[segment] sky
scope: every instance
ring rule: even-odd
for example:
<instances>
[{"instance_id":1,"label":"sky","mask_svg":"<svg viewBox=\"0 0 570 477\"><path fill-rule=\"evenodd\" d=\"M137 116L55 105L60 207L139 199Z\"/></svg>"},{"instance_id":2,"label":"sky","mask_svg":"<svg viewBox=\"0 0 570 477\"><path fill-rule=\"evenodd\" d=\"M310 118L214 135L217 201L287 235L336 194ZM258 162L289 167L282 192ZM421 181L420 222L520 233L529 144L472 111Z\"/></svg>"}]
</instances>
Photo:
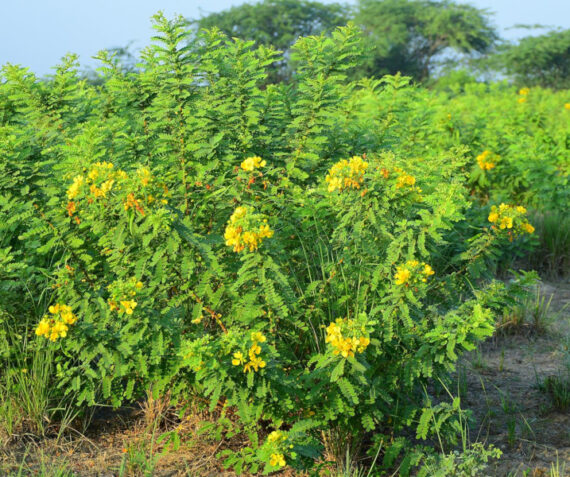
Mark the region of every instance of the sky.
<instances>
[{"instance_id":1,"label":"sky","mask_svg":"<svg viewBox=\"0 0 570 477\"><path fill-rule=\"evenodd\" d=\"M243 0L48 0L0 0L0 66L6 63L19 64L41 76L53 72L53 68L66 53L78 53L82 66L94 67L98 64L91 57L104 48L123 47L130 44L132 49L137 50L147 45L153 33L150 20L153 14L161 9L169 18L178 13L188 18L195 18L241 4ZM468 0L467 3L495 12L494 23L504 38L513 39L530 34L528 30L507 29L516 24L539 24L557 27L570 28L570 0ZM327 4L332 0L320 0ZM348 0L348 4L356 0Z\"/></svg>"}]
</instances>

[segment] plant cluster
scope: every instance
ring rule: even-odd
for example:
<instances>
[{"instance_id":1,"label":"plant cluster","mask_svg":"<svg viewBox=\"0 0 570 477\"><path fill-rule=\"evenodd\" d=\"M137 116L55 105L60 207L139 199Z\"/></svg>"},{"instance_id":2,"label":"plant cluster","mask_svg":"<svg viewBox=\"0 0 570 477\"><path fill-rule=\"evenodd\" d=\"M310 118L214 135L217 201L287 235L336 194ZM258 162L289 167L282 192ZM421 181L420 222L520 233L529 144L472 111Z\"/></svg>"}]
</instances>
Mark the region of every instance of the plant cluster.
<instances>
[{"instance_id":1,"label":"plant cluster","mask_svg":"<svg viewBox=\"0 0 570 477\"><path fill-rule=\"evenodd\" d=\"M3 334L2 366L11 362L16 334L37 341L37 349L53 360L49 378L75 406L120 405L153 393L183 400L198 397L220 416L216 435L243 435L243 448L224 451L225 465L238 471L275 471L287 465L300 469L314 466L324 453L323 435L341 435L335 456L342 460L353 442L372 436L384 446L382 467L389 470L397 460L404 474L421 462L429 438L457 439L459 403L430 405L423 391L436 380L445 380L460 355L494 332L494 315L508 301L509 289L480 272L503 250L506 233L514 240L531 229L524 208L503 205L488 212L469 177L482 141L502 156L494 169L511 181L508 168L515 160L508 134L504 144L492 143L485 124L434 122L443 109L470 108L471 95L462 105L409 86L409 79L398 76L350 83L345 75L363 60L361 33L353 25L337 29L331 36L299 38L292 51L297 67L293 85L265 85L268 67L280 57L274 52L211 30L201 32L191 45L184 21L155 16L156 40L143 54L138 69L125 73L107 53L100 54L102 83L94 87L78 77L76 59L68 57L49 81L39 81L25 69L6 65L0 85L0 291ZM505 188L499 181L487 189L491 202L500 203L497 187L514 203L521 197L547 197L543 182ZM557 140L550 144L553 166L564 154ZM550 105L561 98L540 93ZM512 94L502 92L502 101L515 102ZM410 432L425 446L409 443ZM522 121L516 109L508 120Z\"/></svg>"}]
</instances>

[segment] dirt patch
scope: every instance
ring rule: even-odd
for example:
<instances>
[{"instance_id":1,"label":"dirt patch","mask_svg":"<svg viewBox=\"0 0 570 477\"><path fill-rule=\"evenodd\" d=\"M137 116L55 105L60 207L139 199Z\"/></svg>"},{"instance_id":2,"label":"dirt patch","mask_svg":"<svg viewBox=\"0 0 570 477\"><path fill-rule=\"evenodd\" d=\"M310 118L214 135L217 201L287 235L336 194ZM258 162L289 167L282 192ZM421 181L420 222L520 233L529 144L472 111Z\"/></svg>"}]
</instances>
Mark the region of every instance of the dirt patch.
<instances>
[{"instance_id":1,"label":"dirt patch","mask_svg":"<svg viewBox=\"0 0 570 477\"><path fill-rule=\"evenodd\" d=\"M570 337L570 283L543 283L539 291L550 303L549 315L551 319L546 333L542 335L524 334L524 336L510 335L497 337L485 343L476 351L464 357L458 371L458 381L465 407L473 411L475 424L472 429L471 439L491 443L503 450L503 457L488 470L489 475L498 476L550 476L551 465L558 469L561 475L570 475L570 411L558 411L554 409L550 398L541 385L548 376L557 376L564 370L565 344Z\"/></svg>"}]
</instances>

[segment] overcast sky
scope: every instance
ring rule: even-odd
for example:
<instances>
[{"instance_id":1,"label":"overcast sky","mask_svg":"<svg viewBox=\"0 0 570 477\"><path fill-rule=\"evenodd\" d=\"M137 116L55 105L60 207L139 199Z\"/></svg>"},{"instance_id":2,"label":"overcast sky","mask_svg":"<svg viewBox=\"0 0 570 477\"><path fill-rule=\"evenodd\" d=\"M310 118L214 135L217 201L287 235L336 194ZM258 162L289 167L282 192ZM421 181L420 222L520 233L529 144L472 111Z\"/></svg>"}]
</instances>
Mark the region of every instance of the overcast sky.
<instances>
[{"instance_id":1,"label":"overcast sky","mask_svg":"<svg viewBox=\"0 0 570 477\"><path fill-rule=\"evenodd\" d=\"M181 13L186 17L198 17L202 14L219 11L244 2L240 0L27 0L0 0L0 66L8 62L28 67L39 75L51 73L51 69L65 53L70 52L79 54L82 65L95 66L96 62L90 58L101 49L114 47L125 46L131 42L135 49L145 46L153 32L150 26L150 17L159 10L163 10L168 17ZM513 39L530 33L525 30L506 30L514 24L539 24L570 28L570 0L469 0L472 5L495 12L494 21L504 38Z\"/></svg>"}]
</instances>

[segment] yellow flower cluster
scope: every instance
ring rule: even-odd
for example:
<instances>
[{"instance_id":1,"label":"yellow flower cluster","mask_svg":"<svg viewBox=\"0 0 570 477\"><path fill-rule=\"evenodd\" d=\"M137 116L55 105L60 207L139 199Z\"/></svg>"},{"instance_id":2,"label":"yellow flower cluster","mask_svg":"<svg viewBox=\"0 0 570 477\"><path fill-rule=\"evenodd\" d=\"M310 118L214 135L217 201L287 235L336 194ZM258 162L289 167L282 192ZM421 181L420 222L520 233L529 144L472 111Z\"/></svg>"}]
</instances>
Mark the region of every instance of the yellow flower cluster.
<instances>
[{"instance_id":1,"label":"yellow flower cluster","mask_svg":"<svg viewBox=\"0 0 570 477\"><path fill-rule=\"evenodd\" d=\"M266 165L266 161L257 156L252 156L254 157L249 157L244 160L241 164L241 168L245 171L251 172L258 168L264 167Z\"/></svg>"},{"instance_id":2,"label":"yellow flower cluster","mask_svg":"<svg viewBox=\"0 0 570 477\"><path fill-rule=\"evenodd\" d=\"M519 90L519 94L520 96L517 101L522 104L523 102L524 104L527 100L527 97L530 91L530 89L526 87L524 88L522 88Z\"/></svg>"},{"instance_id":3,"label":"yellow flower cluster","mask_svg":"<svg viewBox=\"0 0 570 477\"><path fill-rule=\"evenodd\" d=\"M270 228L266 220L262 220L258 214L250 214L247 207L241 206L236 208L229 221L225 230L224 237L228 246L233 247L234 252L240 252L247 248L250 251L256 251L264 238L271 238L274 233Z\"/></svg>"},{"instance_id":4,"label":"yellow flower cluster","mask_svg":"<svg viewBox=\"0 0 570 477\"><path fill-rule=\"evenodd\" d=\"M276 430L277 431L272 431L268 436L268 441L271 443L277 443L282 440L286 440L286 436L280 431Z\"/></svg>"},{"instance_id":5,"label":"yellow flower cluster","mask_svg":"<svg viewBox=\"0 0 570 477\"><path fill-rule=\"evenodd\" d=\"M238 351L233 354L232 365L237 366L245 365L244 366L243 372L248 372L252 370L256 371L266 366L266 362L259 356L261 352L261 348L258 344L266 341L266 337L260 332L253 332L251 335L252 344L249 350L248 355L249 360L247 363L245 357L241 351Z\"/></svg>"},{"instance_id":6,"label":"yellow flower cluster","mask_svg":"<svg viewBox=\"0 0 570 477\"><path fill-rule=\"evenodd\" d=\"M144 187L148 186L152 178L151 172L149 168L147 167L142 167L137 170L137 174L143 187Z\"/></svg>"},{"instance_id":7,"label":"yellow flower cluster","mask_svg":"<svg viewBox=\"0 0 570 477\"><path fill-rule=\"evenodd\" d=\"M79 175L74 178L72 184L67 191L67 196L70 201L67 206L67 211L70 217L74 215L77 211L77 203L72 201L82 193L84 187L89 193L87 201L90 205L94 200L107 198L113 189L119 190L123 188L122 182L129 178L127 174L124 170L115 170L113 164L108 162L97 162L91 168L86 176ZM141 198L136 197L133 192L128 193L123 204L125 210L134 209L142 215L146 214L142 205L145 200L149 204L156 202L162 204L167 204L167 200L163 198L159 200L152 193L167 195L168 191L167 186L156 184L151 191L148 190L153 182L153 177L149 167L141 167L136 172L140 185L144 190ZM75 219L78 224L80 222L76 215Z\"/></svg>"},{"instance_id":8,"label":"yellow flower cluster","mask_svg":"<svg viewBox=\"0 0 570 477\"><path fill-rule=\"evenodd\" d=\"M284 467L286 464L285 458L284 458L283 454L279 453L272 453L270 457L270 465L276 467Z\"/></svg>"},{"instance_id":9,"label":"yellow flower cluster","mask_svg":"<svg viewBox=\"0 0 570 477\"><path fill-rule=\"evenodd\" d=\"M527 210L522 206L513 206L502 203L498 206L492 206L491 211L488 217L489 222L493 224L492 228L495 230L499 229L504 230L506 229L509 233L509 238L511 241L513 237L512 232L519 233L525 233L532 234L535 229L528 221L526 218Z\"/></svg>"},{"instance_id":10,"label":"yellow flower cluster","mask_svg":"<svg viewBox=\"0 0 570 477\"><path fill-rule=\"evenodd\" d=\"M339 318L334 322L329 324L326 330L325 342L330 343L333 349L333 354L337 355L340 354L343 358L354 357L357 352L362 354L370 342L365 328L356 326L353 320L347 318L345 319Z\"/></svg>"},{"instance_id":11,"label":"yellow flower cluster","mask_svg":"<svg viewBox=\"0 0 570 477\"><path fill-rule=\"evenodd\" d=\"M137 305L136 301L132 299L136 294L140 290L143 288L143 283L139 281L135 278L131 278L127 283L119 282L114 282L109 288L112 292L112 297L108 300L108 304L111 311L117 311L121 314L133 315L132 314Z\"/></svg>"},{"instance_id":12,"label":"yellow flower cluster","mask_svg":"<svg viewBox=\"0 0 570 477\"><path fill-rule=\"evenodd\" d=\"M74 324L77 320L77 316L72 311L70 306L62 304L57 304L49 307L49 312L52 316L45 315L36 328L35 333L38 336L44 336L54 342L59 338L63 338L67 336L68 326Z\"/></svg>"},{"instance_id":13,"label":"yellow flower cluster","mask_svg":"<svg viewBox=\"0 0 570 477\"><path fill-rule=\"evenodd\" d=\"M406 187L413 189L415 185L416 181L415 177L407 173L403 170L399 168L395 168L394 170L397 174L396 187L398 189Z\"/></svg>"},{"instance_id":14,"label":"yellow flower cluster","mask_svg":"<svg viewBox=\"0 0 570 477\"><path fill-rule=\"evenodd\" d=\"M499 158L495 154L488 150L486 150L479 154L476 159L480 169L484 170L488 170L493 169L496 165L496 159Z\"/></svg>"},{"instance_id":15,"label":"yellow flower cluster","mask_svg":"<svg viewBox=\"0 0 570 477\"><path fill-rule=\"evenodd\" d=\"M335 190L342 191L350 188L359 189L364 180L364 175L368 167L368 163L358 156L354 156L348 160L342 160L333 165L329 171L325 179L328 185L328 192L334 192Z\"/></svg>"},{"instance_id":16,"label":"yellow flower cluster","mask_svg":"<svg viewBox=\"0 0 570 477\"><path fill-rule=\"evenodd\" d=\"M565 103L564 107L565 107L566 110L570 110L570 103Z\"/></svg>"},{"instance_id":17,"label":"yellow flower cluster","mask_svg":"<svg viewBox=\"0 0 570 477\"><path fill-rule=\"evenodd\" d=\"M67 191L67 196L69 200L75 199L80 193L84 185L89 185L89 190L94 198L106 198L108 194L112 189L117 180L123 180L127 178L126 174L123 170L113 171L114 167L112 163L104 162L96 162L86 176L79 175L74 178L72 184Z\"/></svg>"},{"instance_id":18,"label":"yellow flower cluster","mask_svg":"<svg viewBox=\"0 0 570 477\"><path fill-rule=\"evenodd\" d=\"M406 264L397 266L394 278L396 285L404 285L408 286L411 284L419 282L426 282L429 277L435 273L430 265L429 265L424 262L421 263L416 260L411 260L406 262Z\"/></svg>"},{"instance_id":19,"label":"yellow flower cluster","mask_svg":"<svg viewBox=\"0 0 570 477\"><path fill-rule=\"evenodd\" d=\"M74 177L72 185L68 188L67 195L68 199L71 200L77 197L84 183L84 177L81 175L77 175L79 176Z\"/></svg>"}]
</instances>

